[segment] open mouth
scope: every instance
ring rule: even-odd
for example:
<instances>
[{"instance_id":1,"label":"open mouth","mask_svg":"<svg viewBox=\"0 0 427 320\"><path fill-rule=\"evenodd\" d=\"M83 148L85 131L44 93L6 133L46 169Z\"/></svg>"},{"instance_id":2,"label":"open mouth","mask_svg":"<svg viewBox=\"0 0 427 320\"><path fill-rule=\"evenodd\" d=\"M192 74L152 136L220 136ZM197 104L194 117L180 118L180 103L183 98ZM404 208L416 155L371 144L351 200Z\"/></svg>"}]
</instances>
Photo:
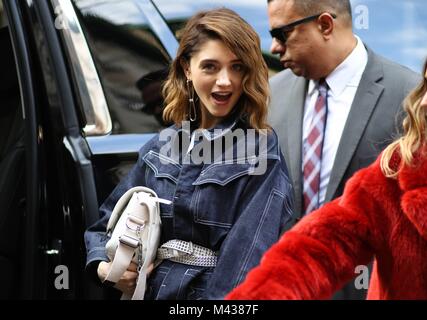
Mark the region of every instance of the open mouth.
<instances>
[{"instance_id":1,"label":"open mouth","mask_svg":"<svg viewBox=\"0 0 427 320\"><path fill-rule=\"evenodd\" d=\"M224 93L216 92L211 94L214 99L220 102L225 102L229 100L231 98L232 94L233 93Z\"/></svg>"}]
</instances>

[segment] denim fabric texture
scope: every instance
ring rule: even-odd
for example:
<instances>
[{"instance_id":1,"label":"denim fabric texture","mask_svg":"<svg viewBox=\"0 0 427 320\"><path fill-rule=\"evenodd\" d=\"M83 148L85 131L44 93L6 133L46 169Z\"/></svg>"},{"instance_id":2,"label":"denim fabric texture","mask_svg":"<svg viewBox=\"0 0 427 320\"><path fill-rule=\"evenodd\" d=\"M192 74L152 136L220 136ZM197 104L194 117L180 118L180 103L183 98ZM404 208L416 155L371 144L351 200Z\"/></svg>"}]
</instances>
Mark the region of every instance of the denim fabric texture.
<instances>
[{"instance_id":1,"label":"denim fabric texture","mask_svg":"<svg viewBox=\"0 0 427 320\"><path fill-rule=\"evenodd\" d=\"M195 147L188 152L187 148L177 147L179 157L173 157L161 151L167 142L162 140L157 135L140 149L138 161L126 177L113 191L100 208L100 220L86 231L85 240L87 251L87 265L108 260L105 251L105 245L108 240L106 233L106 225L116 202L128 189L138 185L150 187L161 197L173 201L172 205L161 205L162 230L161 243L174 239L186 240L218 252L218 262L216 268L192 266L165 260L152 272L148 280L145 299L178 299L182 300L213 299L221 299L244 279L248 271L259 263L264 252L279 239L283 228L292 215L292 189L284 159L279 149L277 137L274 131L269 131L266 140L266 168L263 174L252 174L255 162L241 163L217 161L206 163L196 163L187 160L191 153L197 151ZM201 141L211 143L240 128L246 137L248 129L242 120L221 122L215 129L224 129L225 134L219 135L212 129L206 131ZM176 133L177 140L171 139L168 143L176 143L184 138L190 141L190 132L173 126L165 130ZM240 142L235 141L233 148Z\"/></svg>"}]
</instances>

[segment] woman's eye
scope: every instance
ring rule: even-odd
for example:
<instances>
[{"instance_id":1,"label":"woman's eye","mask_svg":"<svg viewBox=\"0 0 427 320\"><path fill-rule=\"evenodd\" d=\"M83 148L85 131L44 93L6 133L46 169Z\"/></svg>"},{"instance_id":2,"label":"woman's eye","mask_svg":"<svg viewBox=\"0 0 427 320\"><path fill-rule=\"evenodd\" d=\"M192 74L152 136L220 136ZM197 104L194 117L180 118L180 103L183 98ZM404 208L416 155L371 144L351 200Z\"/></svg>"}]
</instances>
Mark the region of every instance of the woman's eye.
<instances>
[{"instance_id":1,"label":"woman's eye","mask_svg":"<svg viewBox=\"0 0 427 320\"><path fill-rule=\"evenodd\" d=\"M232 67L234 71L240 72L244 71L244 66L241 64L234 64Z\"/></svg>"},{"instance_id":2,"label":"woman's eye","mask_svg":"<svg viewBox=\"0 0 427 320\"><path fill-rule=\"evenodd\" d=\"M203 70L208 71L214 71L215 69L215 65L211 64L205 64L207 65L203 65L202 68Z\"/></svg>"}]
</instances>

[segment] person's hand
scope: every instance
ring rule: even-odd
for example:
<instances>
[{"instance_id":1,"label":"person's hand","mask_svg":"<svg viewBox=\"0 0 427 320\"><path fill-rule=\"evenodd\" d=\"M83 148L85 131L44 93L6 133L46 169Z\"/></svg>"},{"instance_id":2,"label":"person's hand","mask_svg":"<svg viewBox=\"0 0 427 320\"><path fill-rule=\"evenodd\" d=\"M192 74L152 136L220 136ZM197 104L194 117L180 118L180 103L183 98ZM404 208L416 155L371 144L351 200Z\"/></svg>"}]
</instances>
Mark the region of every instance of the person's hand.
<instances>
[{"instance_id":1,"label":"person's hand","mask_svg":"<svg viewBox=\"0 0 427 320\"><path fill-rule=\"evenodd\" d=\"M134 262L131 262L129 266L117 283L113 286L124 293L128 295L132 295L134 291L136 286L136 282L138 277L137 266ZM112 262L108 262L102 261L98 266L97 272L99 279L103 282L110 270Z\"/></svg>"},{"instance_id":2,"label":"person's hand","mask_svg":"<svg viewBox=\"0 0 427 320\"><path fill-rule=\"evenodd\" d=\"M153 263L151 264L147 267L147 278L149 277L154 268L154 264Z\"/></svg>"}]
</instances>

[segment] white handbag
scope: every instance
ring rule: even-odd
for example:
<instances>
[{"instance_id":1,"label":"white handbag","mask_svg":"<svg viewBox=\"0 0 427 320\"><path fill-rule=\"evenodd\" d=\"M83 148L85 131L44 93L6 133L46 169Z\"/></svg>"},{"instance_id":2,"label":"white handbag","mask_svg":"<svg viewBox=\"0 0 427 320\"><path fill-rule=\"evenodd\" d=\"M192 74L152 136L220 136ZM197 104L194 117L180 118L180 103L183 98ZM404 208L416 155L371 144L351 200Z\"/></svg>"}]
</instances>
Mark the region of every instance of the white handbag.
<instances>
[{"instance_id":1,"label":"white handbag","mask_svg":"<svg viewBox=\"0 0 427 320\"><path fill-rule=\"evenodd\" d=\"M110 271L104 281L116 283L127 269L132 261L138 265L138 270L139 274L135 291L132 297L123 294L121 299L143 299L145 293L147 268L155 261L160 239L161 226L160 211L159 203L169 204L173 203L168 200L158 198L156 193L152 189L145 187L139 186L130 189L119 199L113 210L107 226L107 233L111 238L106 245L106 252L112 263Z\"/></svg>"}]
</instances>

